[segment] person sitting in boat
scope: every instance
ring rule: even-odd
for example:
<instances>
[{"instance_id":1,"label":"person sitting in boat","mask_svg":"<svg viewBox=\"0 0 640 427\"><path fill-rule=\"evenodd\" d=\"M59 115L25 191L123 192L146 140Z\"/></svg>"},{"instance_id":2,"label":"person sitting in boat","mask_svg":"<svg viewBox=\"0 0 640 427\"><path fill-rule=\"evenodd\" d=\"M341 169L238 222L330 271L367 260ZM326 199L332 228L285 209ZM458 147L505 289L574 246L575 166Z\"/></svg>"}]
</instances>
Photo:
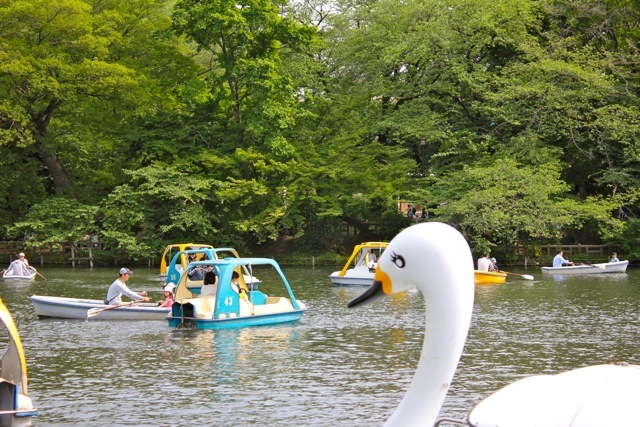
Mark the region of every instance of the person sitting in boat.
<instances>
[{"instance_id":1,"label":"person sitting in boat","mask_svg":"<svg viewBox=\"0 0 640 427\"><path fill-rule=\"evenodd\" d=\"M240 298L247 300L248 298L247 293L245 289L241 288L240 284L238 283L239 275L235 270L232 274L231 284L231 288L236 292L239 294Z\"/></svg>"},{"instance_id":2,"label":"person sitting in boat","mask_svg":"<svg viewBox=\"0 0 640 427\"><path fill-rule=\"evenodd\" d=\"M488 254L489 253L485 252L482 255L482 257L478 259L477 264L477 270L479 271L486 272L490 271L491 263L490 259L488 258Z\"/></svg>"},{"instance_id":3,"label":"person sitting in boat","mask_svg":"<svg viewBox=\"0 0 640 427\"><path fill-rule=\"evenodd\" d=\"M161 300L157 302L158 307L164 307L169 308L173 305L174 301L174 292L176 287L174 283L170 282L163 285L163 293L166 300Z\"/></svg>"},{"instance_id":4,"label":"person sitting in boat","mask_svg":"<svg viewBox=\"0 0 640 427\"><path fill-rule=\"evenodd\" d=\"M133 272L127 268L121 268L119 271L119 278L114 281L110 286L108 290L107 297L104 301L106 305L121 305L122 301L121 298L123 294L136 301L148 302L147 291L135 292L129 289L125 282L129 279Z\"/></svg>"},{"instance_id":5,"label":"person sitting in boat","mask_svg":"<svg viewBox=\"0 0 640 427\"><path fill-rule=\"evenodd\" d=\"M618 262L620 261L617 256L617 252L612 252L610 261L608 261L612 263L614 262Z\"/></svg>"},{"instance_id":6,"label":"person sitting in boat","mask_svg":"<svg viewBox=\"0 0 640 427\"><path fill-rule=\"evenodd\" d=\"M203 281L203 285L201 289L201 296L211 295L215 296L217 292L217 288L216 279L217 277L214 270L212 266L208 266L207 270L205 271Z\"/></svg>"},{"instance_id":7,"label":"person sitting in boat","mask_svg":"<svg viewBox=\"0 0 640 427\"><path fill-rule=\"evenodd\" d=\"M30 266L26 258L24 253L19 253L14 261L10 265L7 271L16 276L28 276L30 273Z\"/></svg>"},{"instance_id":8,"label":"person sitting in boat","mask_svg":"<svg viewBox=\"0 0 640 427\"><path fill-rule=\"evenodd\" d=\"M491 262L491 266L489 267L489 271L496 272L500 271L499 270L499 269L496 258L492 257L490 260Z\"/></svg>"},{"instance_id":9,"label":"person sitting in boat","mask_svg":"<svg viewBox=\"0 0 640 427\"><path fill-rule=\"evenodd\" d=\"M553 267L572 266L575 264L572 261L564 259L563 255L563 251L559 250L555 256L553 260Z\"/></svg>"},{"instance_id":10,"label":"person sitting in boat","mask_svg":"<svg viewBox=\"0 0 640 427\"><path fill-rule=\"evenodd\" d=\"M203 271L201 266L197 266L192 268L188 271L188 274L189 280L196 281L203 280ZM190 259L190 262L192 262L192 259Z\"/></svg>"},{"instance_id":11,"label":"person sitting in boat","mask_svg":"<svg viewBox=\"0 0 640 427\"><path fill-rule=\"evenodd\" d=\"M367 264L370 272L374 272L377 266L377 257L373 249L370 249L366 257L367 259Z\"/></svg>"}]
</instances>

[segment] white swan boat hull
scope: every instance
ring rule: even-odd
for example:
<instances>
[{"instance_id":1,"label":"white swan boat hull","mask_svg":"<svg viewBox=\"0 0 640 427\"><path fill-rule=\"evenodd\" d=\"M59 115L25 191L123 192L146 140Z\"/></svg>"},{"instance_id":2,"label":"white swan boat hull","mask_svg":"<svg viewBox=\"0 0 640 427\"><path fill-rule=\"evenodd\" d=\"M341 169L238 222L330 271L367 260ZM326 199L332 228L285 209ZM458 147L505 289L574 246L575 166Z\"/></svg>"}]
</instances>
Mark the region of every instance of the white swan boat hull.
<instances>
[{"instance_id":1,"label":"white swan boat hull","mask_svg":"<svg viewBox=\"0 0 640 427\"><path fill-rule=\"evenodd\" d=\"M40 317L76 319L87 319L89 310L94 308L103 309L114 307L109 305L105 305L103 301L92 299L70 298L50 296L44 296L32 295L30 299L34 307L36 315ZM161 308L152 303L141 303L133 305L115 308L103 311L89 318L93 320L165 320L170 311L170 308Z\"/></svg>"},{"instance_id":2,"label":"white swan boat hull","mask_svg":"<svg viewBox=\"0 0 640 427\"><path fill-rule=\"evenodd\" d=\"M591 274L614 273L625 273L629 262L628 260L623 260L625 261L593 264L558 267L542 267L542 272L544 273L565 275L578 274Z\"/></svg>"}]
</instances>

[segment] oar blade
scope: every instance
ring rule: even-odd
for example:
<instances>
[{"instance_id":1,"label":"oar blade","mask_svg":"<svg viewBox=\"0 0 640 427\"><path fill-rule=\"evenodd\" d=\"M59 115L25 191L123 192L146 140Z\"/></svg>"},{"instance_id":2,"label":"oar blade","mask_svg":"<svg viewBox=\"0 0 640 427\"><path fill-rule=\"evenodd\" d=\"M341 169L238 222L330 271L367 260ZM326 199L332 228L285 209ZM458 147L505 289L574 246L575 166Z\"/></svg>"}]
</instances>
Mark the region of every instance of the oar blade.
<instances>
[{"instance_id":1,"label":"oar blade","mask_svg":"<svg viewBox=\"0 0 640 427\"><path fill-rule=\"evenodd\" d=\"M92 308L87 311L87 318L90 318L95 316L104 311L104 309L98 308Z\"/></svg>"},{"instance_id":2,"label":"oar blade","mask_svg":"<svg viewBox=\"0 0 640 427\"><path fill-rule=\"evenodd\" d=\"M526 280L534 280L534 276L528 275L521 275L522 278Z\"/></svg>"}]
</instances>

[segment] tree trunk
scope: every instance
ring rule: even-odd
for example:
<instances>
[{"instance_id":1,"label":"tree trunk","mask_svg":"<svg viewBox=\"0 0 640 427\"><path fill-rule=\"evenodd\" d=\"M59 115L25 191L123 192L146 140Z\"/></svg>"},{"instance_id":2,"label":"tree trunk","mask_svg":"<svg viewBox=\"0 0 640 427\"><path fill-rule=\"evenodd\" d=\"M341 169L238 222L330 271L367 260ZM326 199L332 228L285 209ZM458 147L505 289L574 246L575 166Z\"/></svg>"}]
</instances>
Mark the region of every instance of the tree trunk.
<instances>
[{"instance_id":1,"label":"tree trunk","mask_svg":"<svg viewBox=\"0 0 640 427\"><path fill-rule=\"evenodd\" d=\"M70 189L73 185L73 181L67 172L62 163L58 158L55 152L51 152L46 143L49 123L54 113L60 105L61 101L57 99L53 99L48 104L46 108L36 114L31 114L36 127L36 148L41 159L47 168L54 184L56 193L63 193Z\"/></svg>"}]
</instances>

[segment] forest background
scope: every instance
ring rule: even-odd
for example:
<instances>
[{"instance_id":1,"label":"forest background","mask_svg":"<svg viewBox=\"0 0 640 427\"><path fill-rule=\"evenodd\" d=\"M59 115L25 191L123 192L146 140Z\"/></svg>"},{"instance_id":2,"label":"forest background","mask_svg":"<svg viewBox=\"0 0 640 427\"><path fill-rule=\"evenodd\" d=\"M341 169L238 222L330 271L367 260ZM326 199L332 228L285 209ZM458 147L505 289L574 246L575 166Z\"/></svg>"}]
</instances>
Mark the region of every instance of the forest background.
<instances>
[{"instance_id":1,"label":"forest background","mask_svg":"<svg viewBox=\"0 0 640 427\"><path fill-rule=\"evenodd\" d=\"M298 252L351 251L345 245L345 226L358 231L359 240L387 240L412 221L401 210L408 203L429 209L430 218L450 223L464 234L475 252L524 244L532 257L540 244L611 244L626 259L640 259L639 181L640 151L640 3L632 0L337 0L241 0L0 0L0 200L0 240L23 240L33 251L60 242L77 242L84 234L97 235L112 254L136 261L160 256L164 244L189 241L235 247L243 253L287 238Z\"/></svg>"}]
</instances>

